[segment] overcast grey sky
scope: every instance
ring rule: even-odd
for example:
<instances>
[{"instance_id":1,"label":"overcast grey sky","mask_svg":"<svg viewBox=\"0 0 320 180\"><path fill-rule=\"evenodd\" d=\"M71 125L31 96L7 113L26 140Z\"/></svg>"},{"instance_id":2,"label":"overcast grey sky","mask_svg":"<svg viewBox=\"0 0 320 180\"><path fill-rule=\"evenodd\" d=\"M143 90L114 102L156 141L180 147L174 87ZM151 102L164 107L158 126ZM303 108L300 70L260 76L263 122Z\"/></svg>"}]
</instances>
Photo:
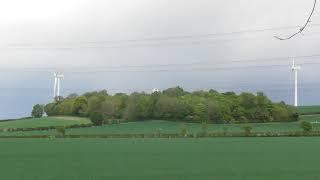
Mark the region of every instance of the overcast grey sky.
<instances>
[{"instance_id":1,"label":"overcast grey sky","mask_svg":"<svg viewBox=\"0 0 320 180\"><path fill-rule=\"evenodd\" d=\"M62 83L62 94L99 89L106 89L111 92L121 91L128 92L136 90L146 91L155 88L161 89L179 85L188 90L207 89L213 88L222 91L264 91L275 101L283 100L292 104L293 94L293 74L290 70L291 59L281 59L263 60L267 58L305 56L319 54L320 26L319 5L315 11L312 21L303 34L287 41L280 41L272 37L276 35L287 36L299 29L293 29L243 33L234 33L230 35L220 35L224 33L303 25L311 10L314 0L122 0L28 0L2 0L0 4L0 45L1 93L2 99L0 117L11 117L27 113L31 108L32 104L48 102L52 96L53 76L51 72L22 72L29 68L41 70L58 68L63 71L66 76ZM318 94L320 87L318 65L304 64L300 73L300 99L302 104L320 104L320 98ZM84 73L85 70L94 70L99 67L159 65L196 63L196 65L183 66L129 67L111 68L111 72ZM193 38L147 41L121 41L141 39L188 36L194 36ZM319 61L320 56L310 58L299 58L297 63L313 63ZM240 69L232 68L241 66L266 66ZM217 36L200 36L215 33L221 34ZM14 103L7 103L14 98ZM270 65L286 65L284 66L268 66ZM251 58L256 61L248 62Z\"/></svg>"}]
</instances>

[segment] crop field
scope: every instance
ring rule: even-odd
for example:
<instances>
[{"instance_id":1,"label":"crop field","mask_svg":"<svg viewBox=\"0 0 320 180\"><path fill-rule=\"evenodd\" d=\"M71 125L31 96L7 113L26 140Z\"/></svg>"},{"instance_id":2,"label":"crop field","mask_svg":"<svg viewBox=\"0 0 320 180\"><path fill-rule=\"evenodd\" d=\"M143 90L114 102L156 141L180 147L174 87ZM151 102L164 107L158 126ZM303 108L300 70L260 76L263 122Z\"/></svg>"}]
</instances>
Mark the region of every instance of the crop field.
<instances>
[{"instance_id":1,"label":"crop field","mask_svg":"<svg viewBox=\"0 0 320 180\"><path fill-rule=\"evenodd\" d=\"M38 119L36 118L24 119L9 121L0 122L0 128L28 128L41 127L58 126L62 126L78 124L87 124L91 121L85 118L71 117L44 117Z\"/></svg>"},{"instance_id":2,"label":"crop field","mask_svg":"<svg viewBox=\"0 0 320 180\"><path fill-rule=\"evenodd\" d=\"M298 108L298 112L301 114L320 114L320 106L301 106Z\"/></svg>"},{"instance_id":3,"label":"crop field","mask_svg":"<svg viewBox=\"0 0 320 180\"><path fill-rule=\"evenodd\" d=\"M138 122L126 123L120 124L106 125L99 127L82 128L68 129L66 133L73 134L94 134L113 133L117 134L126 133L130 134L131 133L153 133L157 132L166 133L178 133L181 131L181 127L184 126L186 127L188 133L196 133L201 131L201 124L187 123L176 122L154 121L149 121L147 122ZM252 124L253 132L283 132L298 131L300 130L299 123L296 122L292 123L256 123ZM208 124L208 132L243 132L243 124ZM319 116L308 116L305 120L311 121L320 120ZM320 124L314 124L314 130L320 130Z\"/></svg>"},{"instance_id":4,"label":"crop field","mask_svg":"<svg viewBox=\"0 0 320 180\"><path fill-rule=\"evenodd\" d=\"M305 115L301 116L301 119L305 121L314 122L319 122L320 124L320 115L319 114L316 114L312 115Z\"/></svg>"},{"instance_id":5,"label":"crop field","mask_svg":"<svg viewBox=\"0 0 320 180\"><path fill-rule=\"evenodd\" d=\"M158 138L150 139L146 138L128 139L123 138L117 139L83 138L74 139L64 138L22 139L0 139L0 170L1 168L0 179L21 180L53 180L57 179L80 180L95 180L106 179L125 180L129 179L138 180L160 180L164 179L177 180L193 180L197 179L206 180L216 179L223 180L267 180L271 179L292 180L308 179L315 180L320 178L318 163L320 159L317 152L320 148L320 137L305 137L247 138L227 137L222 138ZM153 133L159 132L164 133L179 133L184 126L188 133L197 133L201 131L201 124L153 120L151 121L135 122L106 125L99 127L91 127L66 129L66 134L108 134ZM30 119L0 122L0 128L37 127L58 126L90 123L89 119L70 117L49 117L38 119ZM251 124L254 132L277 132L300 131L299 122L289 123L259 123ZM208 132L243 132L243 124L208 124ZM57 135L56 129L46 131L6 132L0 132L0 135ZM320 114L301 116L301 120L312 122L320 122ZM320 131L320 123L313 123L313 128Z\"/></svg>"},{"instance_id":6,"label":"crop field","mask_svg":"<svg viewBox=\"0 0 320 180\"><path fill-rule=\"evenodd\" d=\"M320 138L303 138L222 138L200 139L50 139L0 139L0 150L0 179L21 180L52 180L57 179L80 180L93 180L108 179L125 180L129 179L138 180L161 180L165 179L176 180L192 180L196 179L207 180L217 179L222 180L268 180L272 179L291 180L299 180L304 179L315 180L320 178L320 169L318 165L320 158L318 151L320 147Z\"/></svg>"},{"instance_id":7,"label":"crop field","mask_svg":"<svg viewBox=\"0 0 320 180\"><path fill-rule=\"evenodd\" d=\"M66 134L74 135L77 134L121 134L150 133L180 133L183 126L186 127L188 133L197 133L201 131L201 124L176 122L160 121L153 120L153 121L132 122L126 123L117 124L105 125L98 127L75 128L66 130ZM251 132L289 132L302 130L299 126L299 122L278 123L255 123L251 124L253 128ZM208 132L243 132L243 124L208 124ZM50 130L48 131L36 131L14 132L0 132L0 135L57 135L56 130ZM319 122L313 124L313 130L320 130L320 119L320 115L306 115L302 116L302 120L313 122ZM83 124L89 120L83 119ZM7 123L1 121L0 126L2 128L1 123ZM50 121L50 119L45 119L45 121Z\"/></svg>"},{"instance_id":8,"label":"crop field","mask_svg":"<svg viewBox=\"0 0 320 180\"><path fill-rule=\"evenodd\" d=\"M115 133L153 133L157 132L168 133L176 133L181 131L181 127L184 125L189 133L198 133L201 129L201 124L189 123L174 122L158 121L147 121L145 122L136 122L126 123L120 124L106 125L99 127L81 128L73 129L69 129L66 133L73 134L92 134ZM255 123L251 124L253 128L252 131L255 132L286 132L302 130L301 129L298 122L279 123L275 122L276 123ZM208 124L208 131L213 132L243 132L243 124ZM303 120L312 122L317 121L320 123L320 115L309 115L301 117ZM313 124L313 128L316 130L320 130L320 124Z\"/></svg>"}]
</instances>

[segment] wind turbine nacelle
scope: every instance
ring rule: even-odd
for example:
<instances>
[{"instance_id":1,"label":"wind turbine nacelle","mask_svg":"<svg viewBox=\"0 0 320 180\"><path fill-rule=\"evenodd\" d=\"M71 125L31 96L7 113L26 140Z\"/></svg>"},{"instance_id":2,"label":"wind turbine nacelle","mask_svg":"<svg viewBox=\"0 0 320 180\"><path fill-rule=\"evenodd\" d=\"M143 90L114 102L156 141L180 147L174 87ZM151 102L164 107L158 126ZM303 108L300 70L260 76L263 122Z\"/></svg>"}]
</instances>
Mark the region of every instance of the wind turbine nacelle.
<instances>
[{"instance_id":1,"label":"wind turbine nacelle","mask_svg":"<svg viewBox=\"0 0 320 180\"><path fill-rule=\"evenodd\" d=\"M60 74L55 76L58 78L64 78L64 75Z\"/></svg>"},{"instance_id":2,"label":"wind turbine nacelle","mask_svg":"<svg viewBox=\"0 0 320 180\"><path fill-rule=\"evenodd\" d=\"M292 66L292 71L302 70L301 69L301 67L299 66Z\"/></svg>"}]
</instances>

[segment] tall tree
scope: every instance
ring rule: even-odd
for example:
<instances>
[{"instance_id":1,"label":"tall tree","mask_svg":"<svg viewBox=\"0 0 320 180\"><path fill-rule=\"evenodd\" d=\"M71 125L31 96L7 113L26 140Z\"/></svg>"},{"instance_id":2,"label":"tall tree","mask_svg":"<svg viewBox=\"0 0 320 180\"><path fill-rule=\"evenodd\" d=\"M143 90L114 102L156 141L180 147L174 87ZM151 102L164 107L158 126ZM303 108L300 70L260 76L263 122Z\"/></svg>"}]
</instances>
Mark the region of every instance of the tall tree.
<instances>
[{"instance_id":1,"label":"tall tree","mask_svg":"<svg viewBox=\"0 0 320 180\"><path fill-rule=\"evenodd\" d=\"M43 116L44 112L44 106L39 104L37 104L33 106L33 109L31 113L31 116L35 118L41 118Z\"/></svg>"}]
</instances>

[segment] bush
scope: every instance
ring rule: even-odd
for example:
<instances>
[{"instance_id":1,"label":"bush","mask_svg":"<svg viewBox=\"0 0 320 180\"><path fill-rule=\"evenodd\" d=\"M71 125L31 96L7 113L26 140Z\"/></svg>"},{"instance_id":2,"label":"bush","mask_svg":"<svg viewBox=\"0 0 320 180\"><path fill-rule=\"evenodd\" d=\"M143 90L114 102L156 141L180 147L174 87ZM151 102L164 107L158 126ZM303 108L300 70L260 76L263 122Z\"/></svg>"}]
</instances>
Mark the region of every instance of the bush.
<instances>
[{"instance_id":1,"label":"bush","mask_svg":"<svg viewBox=\"0 0 320 180\"><path fill-rule=\"evenodd\" d=\"M223 134L226 135L228 134L228 129L225 125L222 129L223 129Z\"/></svg>"},{"instance_id":2,"label":"bush","mask_svg":"<svg viewBox=\"0 0 320 180\"><path fill-rule=\"evenodd\" d=\"M65 128L66 127L57 127L56 129L58 133L59 133L63 136L65 136L66 131Z\"/></svg>"},{"instance_id":3,"label":"bush","mask_svg":"<svg viewBox=\"0 0 320 180\"><path fill-rule=\"evenodd\" d=\"M245 131L245 135L250 135L253 128L250 124L247 124L243 126L243 130Z\"/></svg>"},{"instance_id":4,"label":"bush","mask_svg":"<svg viewBox=\"0 0 320 180\"><path fill-rule=\"evenodd\" d=\"M204 135L207 134L208 130L208 124L206 122L202 122L201 128L202 132Z\"/></svg>"},{"instance_id":5,"label":"bush","mask_svg":"<svg viewBox=\"0 0 320 180\"><path fill-rule=\"evenodd\" d=\"M31 115L33 118L40 118L42 117L44 113L44 109L43 105L37 104L33 106L33 109Z\"/></svg>"},{"instance_id":6,"label":"bush","mask_svg":"<svg viewBox=\"0 0 320 180\"><path fill-rule=\"evenodd\" d=\"M312 130L312 124L311 123L306 121L302 121L300 124L300 126L305 134L306 133L313 131Z\"/></svg>"},{"instance_id":7,"label":"bush","mask_svg":"<svg viewBox=\"0 0 320 180\"><path fill-rule=\"evenodd\" d=\"M105 121L104 119L104 124L109 124L109 125L113 124L113 120L111 119L106 119Z\"/></svg>"},{"instance_id":8,"label":"bush","mask_svg":"<svg viewBox=\"0 0 320 180\"><path fill-rule=\"evenodd\" d=\"M93 124L97 126L101 126L103 124L104 120L103 114L98 112L94 112L90 115L90 119Z\"/></svg>"},{"instance_id":9,"label":"bush","mask_svg":"<svg viewBox=\"0 0 320 180\"><path fill-rule=\"evenodd\" d=\"M157 137L161 137L162 131L162 130L163 129L160 128L156 129L156 131Z\"/></svg>"},{"instance_id":10,"label":"bush","mask_svg":"<svg viewBox=\"0 0 320 180\"><path fill-rule=\"evenodd\" d=\"M181 134L182 136L186 136L187 134L187 127L184 123L181 127Z\"/></svg>"}]
</instances>

